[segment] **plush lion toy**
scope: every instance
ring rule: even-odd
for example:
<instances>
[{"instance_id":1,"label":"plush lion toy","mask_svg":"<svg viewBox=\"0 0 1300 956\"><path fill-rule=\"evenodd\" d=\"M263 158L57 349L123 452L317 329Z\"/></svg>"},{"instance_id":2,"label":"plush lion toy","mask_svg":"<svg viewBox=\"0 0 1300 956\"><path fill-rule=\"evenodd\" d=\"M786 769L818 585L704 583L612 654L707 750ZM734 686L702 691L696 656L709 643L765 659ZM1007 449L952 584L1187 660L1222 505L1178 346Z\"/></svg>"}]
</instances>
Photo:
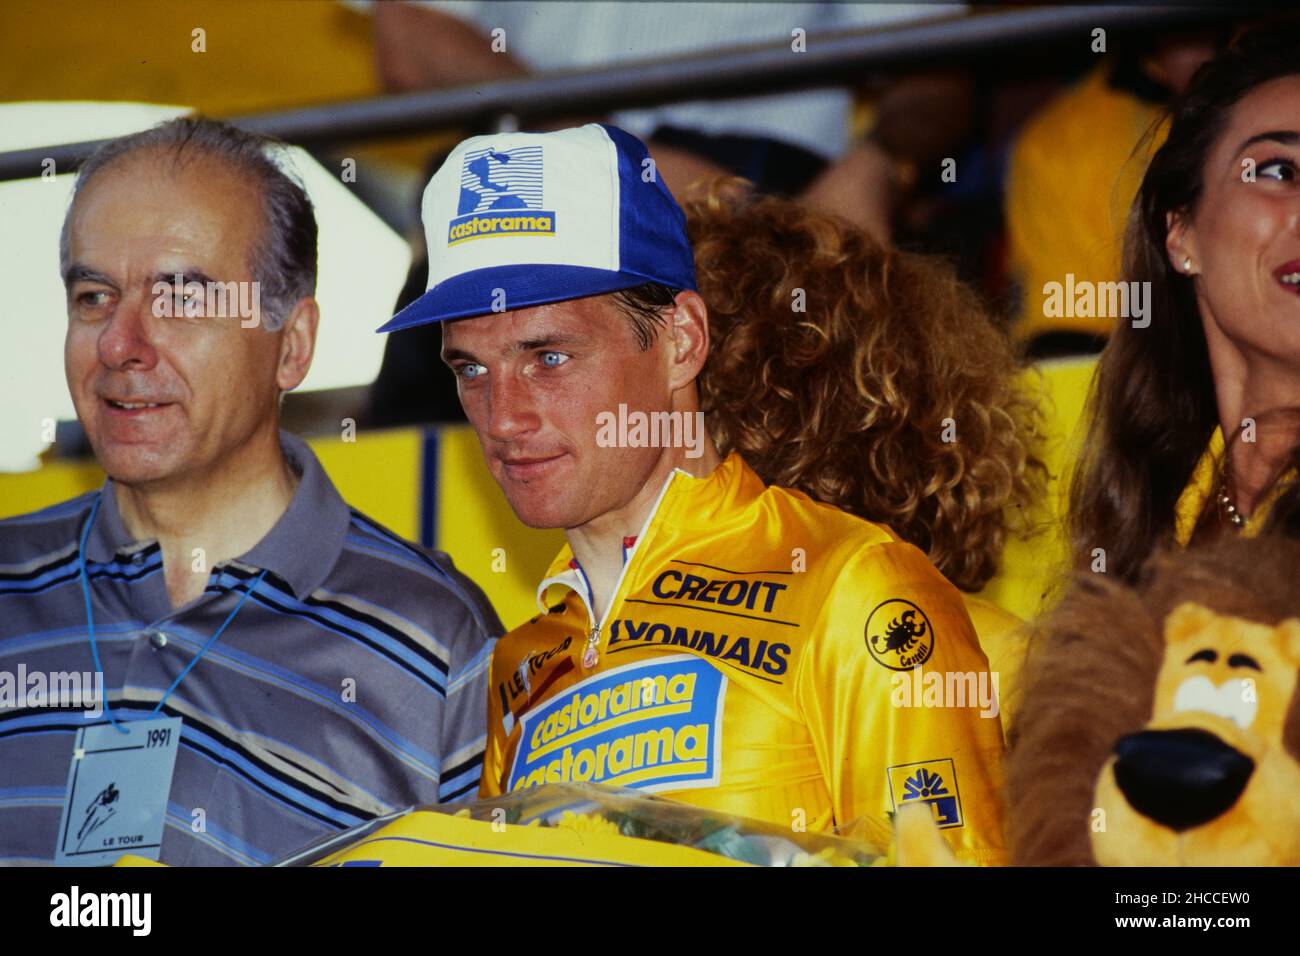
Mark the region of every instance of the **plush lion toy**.
<instances>
[{"instance_id":1,"label":"plush lion toy","mask_svg":"<svg viewBox=\"0 0 1300 956\"><path fill-rule=\"evenodd\" d=\"M1134 588L1110 580L1103 574L1085 574L1036 634L1025 676L1025 698L1010 737L1007 826L1014 864L1027 865L1300 865L1300 719L1297 684L1300 673L1300 543L1278 539L1234 540L1153 560Z\"/></svg>"}]
</instances>

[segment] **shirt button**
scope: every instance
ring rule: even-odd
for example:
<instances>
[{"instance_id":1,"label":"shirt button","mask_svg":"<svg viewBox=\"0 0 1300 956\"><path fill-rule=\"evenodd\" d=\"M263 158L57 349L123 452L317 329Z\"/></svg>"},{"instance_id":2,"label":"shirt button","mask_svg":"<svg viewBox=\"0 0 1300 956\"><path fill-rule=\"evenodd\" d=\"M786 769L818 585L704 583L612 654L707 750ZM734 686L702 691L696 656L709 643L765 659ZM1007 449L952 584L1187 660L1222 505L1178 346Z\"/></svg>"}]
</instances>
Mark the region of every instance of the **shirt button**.
<instances>
[{"instance_id":1,"label":"shirt button","mask_svg":"<svg viewBox=\"0 0 1300 956\"><path fill-rule=\"evenodd\" d=\"M137 552L132 556L131 560L134 565L138 566L142 565L144 561L144 557L142 552Z\"/></svg>"},{"instance_id":2,"label":"shirt button","mask_svg":"<svg viewBox=\"0 0 1300 956\"><path fill-rule=\"evenodd\" d=\"M164 632L152 629L149 633L150 642L155 649L161 649L165 647L168 640L167 636Z\"/></svg>"}]
</instances>

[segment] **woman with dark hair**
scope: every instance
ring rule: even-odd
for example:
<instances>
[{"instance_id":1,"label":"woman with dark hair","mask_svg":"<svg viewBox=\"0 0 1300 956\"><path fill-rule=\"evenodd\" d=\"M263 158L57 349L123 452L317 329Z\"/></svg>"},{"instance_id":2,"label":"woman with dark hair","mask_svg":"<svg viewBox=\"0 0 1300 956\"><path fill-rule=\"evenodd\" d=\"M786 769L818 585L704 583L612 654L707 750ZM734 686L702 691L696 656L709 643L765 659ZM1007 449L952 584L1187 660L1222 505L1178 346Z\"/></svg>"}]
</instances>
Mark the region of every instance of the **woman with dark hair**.
<instances>
[{"instance_id":1,"label":"woman with dark hair","mask_svg":"<svg viewBox=\"0 0 1300 956\"><path fill-rule=\"evenodd\" d=\"M1300 70L1300 21L1271 21L1243 35L1198 71L1171 110L1166 141L1152 158L1131 213L1125 245L1125 280L1148 283L1149 326L1120 323L1104 352L1093 387L1091 427L1073 487L1070 523L1075 561L1132 581L1157 545L1209 540L1229 529L1251 535L1269 526L1300 531L1300 488L1291 481L1300 420L1293 410L1300 406Z\"/></svg>"},{"instance_id":2,"label":"woman with dark hair","mask_svg":"<svg viewBox=\"0 0 1300 956\"><path fill-rule=\"evenodd\" d=\"M964 595L968 612L993 671L1001 673L1004 726L1023 649L1019 618L974 596L996 573L1010 526L1024 522L1044 488L1046 470L1037 454L1040 409L1016 378L1020 368L1008 340L952 269L937 259L884 248L862 229L797 202L733 192L725 179L715 184L707 199L685 204L701 295L709 306L710 357L698 381L701 403L720 453L737 451L766 483L794 489L879 525L920 549Z\"/></svg>"}]
</instances>

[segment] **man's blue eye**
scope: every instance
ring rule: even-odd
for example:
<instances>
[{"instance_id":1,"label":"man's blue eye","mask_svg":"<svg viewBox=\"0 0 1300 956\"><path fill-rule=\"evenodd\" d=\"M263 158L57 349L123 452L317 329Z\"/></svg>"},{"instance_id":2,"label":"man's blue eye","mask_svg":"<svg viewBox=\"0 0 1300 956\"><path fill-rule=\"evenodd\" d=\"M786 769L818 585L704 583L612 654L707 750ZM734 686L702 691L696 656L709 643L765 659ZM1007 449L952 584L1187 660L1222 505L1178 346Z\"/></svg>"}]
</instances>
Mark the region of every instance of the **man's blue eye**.
<instances>
[{"instance_id":1,"label":"man's blue eye","mask_svg":"<svg viewBox=\"0 0 1300 956\"><path fill-rule=\"evenodd\" d=\"M486 371L484 367L475 363L468 363L461 366L457 369L458 374L464 379L469 380L475 379Z\"/></svg>"},{"instance_id":2,"label":"man's blue eye","mask_svg":"<svg viewBox=\"0 0 1300 956\"><path fill-rule=\"evenodd\" d=\"M548 367L557 367L568 360L568 356L558 352L543 352L541 355L542 363Z\"/></svg>"}]
</instances>

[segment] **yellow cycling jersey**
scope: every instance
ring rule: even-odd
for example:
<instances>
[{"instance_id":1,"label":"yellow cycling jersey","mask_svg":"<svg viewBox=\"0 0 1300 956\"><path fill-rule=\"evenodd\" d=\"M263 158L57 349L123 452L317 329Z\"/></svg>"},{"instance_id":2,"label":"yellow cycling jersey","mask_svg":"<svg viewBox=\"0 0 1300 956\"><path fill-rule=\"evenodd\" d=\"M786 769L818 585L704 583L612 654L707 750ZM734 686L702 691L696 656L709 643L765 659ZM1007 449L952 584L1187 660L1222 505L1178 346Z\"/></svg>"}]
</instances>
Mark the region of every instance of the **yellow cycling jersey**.
<instances>
[{"instance_id":1,"label":"yellow cycling jersey","mask_svg":"<svg viewBox=\"0 0 1300 956\"><path fill-rule=\"evenodd\" d=\"M484 797L548 782L588 781L655 792L686 803L811 831L835 829L888 842L890 814L905 802L926 802L956 852L968 861L991 864L1003 862L998 798L1002 739L993 683L959 593L917 549L887 530L792 491L768 486L734 453L704 479L674 471L640 535L627 547L623 572L603 620L594 624L586 579L566 546L537 592L542 613L500 638L492 657L488 739L480 793Z\"/></svg>"}]
</instances>

